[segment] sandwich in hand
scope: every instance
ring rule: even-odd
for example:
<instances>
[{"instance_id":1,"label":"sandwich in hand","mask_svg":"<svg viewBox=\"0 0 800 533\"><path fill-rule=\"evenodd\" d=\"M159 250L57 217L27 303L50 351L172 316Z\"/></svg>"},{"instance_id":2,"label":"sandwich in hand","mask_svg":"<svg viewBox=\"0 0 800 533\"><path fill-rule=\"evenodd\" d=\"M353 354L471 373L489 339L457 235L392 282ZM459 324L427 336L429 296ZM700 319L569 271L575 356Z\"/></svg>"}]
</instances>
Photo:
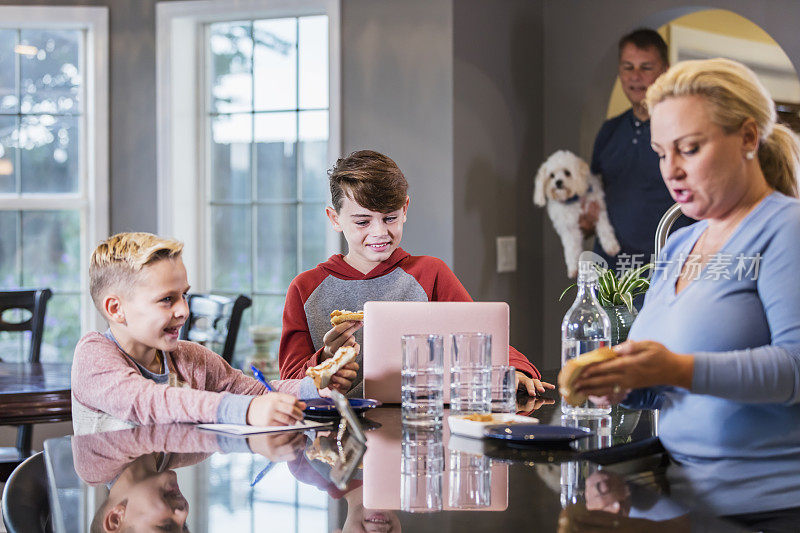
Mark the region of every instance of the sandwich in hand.
<instances>
[{"instance_id":1,"label":"sandwich in hand","mask_svg":"<svg viewBox=\"0 0 800 533\"><path fill-rule=\"evenodd\" d=\"M336 352L333 357L328 359L316 366L307 369L306 375L312 378L315 384L318 389L323 389L329 385L332 376L337 373L340 369L356 359L357 353L357 349L353 346L342 346Z\"/></svg>"},{"instance_id":2,"label":"sandwich in hand","mask_svg":"<svg viewBox=\"0 0 800 533\"><path fill-rule=\"evenodd\" d=\"M344 322L351 321L364 321L364 312L362 311L335 310L330 313L331 321L331 326L336 326Z\"/></svg>"},{"instance_id":3,"label":"sandwich in hand","mask_svg":"<svg viewBox=\"0 0 800 533\"><path fill-rule=\"evenodd\" d=\"M576 358L567 361L561 370L558 376L558 381L559 391L566 402L573 406L581 406L589 399L585 393L578 393L572 388L575 381L587 366L616 358L618 356L616 352L609 347L602 347L595 350L582 354Z\"/></svg>"}]
</instances>

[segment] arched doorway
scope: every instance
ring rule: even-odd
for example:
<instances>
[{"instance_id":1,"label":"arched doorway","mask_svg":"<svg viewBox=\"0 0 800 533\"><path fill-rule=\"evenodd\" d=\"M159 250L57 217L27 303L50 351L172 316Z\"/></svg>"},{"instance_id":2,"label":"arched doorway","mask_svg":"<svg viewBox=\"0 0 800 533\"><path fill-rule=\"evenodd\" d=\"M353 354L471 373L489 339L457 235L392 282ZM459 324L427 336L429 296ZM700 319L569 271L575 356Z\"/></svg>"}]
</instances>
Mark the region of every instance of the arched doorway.
<instances>
[{"instance_id":1,"label":"arched doorway","mask_svg":"<svg viewBox=\"0 0 800 533\"><path fill-rule=\"evenodd\" d=\"M669 45L671 65L681 60L725 57L739 61L751 68L765 85L774 99L780 120L800 134L800 80L790 59L780 45L762 28L748 19L732 11L721 9L709 9L694 12L680 16L659 27L658 31ZM617 79L609 97L606 117L610 118L623 112L630 107Z\"/></svg>"}]
</instances>

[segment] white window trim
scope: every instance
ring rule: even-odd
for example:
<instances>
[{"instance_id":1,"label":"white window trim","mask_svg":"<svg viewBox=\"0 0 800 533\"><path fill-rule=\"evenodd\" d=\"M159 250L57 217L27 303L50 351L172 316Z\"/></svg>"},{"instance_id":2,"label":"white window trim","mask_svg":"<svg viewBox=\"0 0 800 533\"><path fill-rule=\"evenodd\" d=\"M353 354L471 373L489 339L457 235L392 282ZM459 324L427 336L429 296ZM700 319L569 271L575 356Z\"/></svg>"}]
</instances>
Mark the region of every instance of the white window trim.
<instances>
[{"instance_id":1,"label":"white window trim","mask_svg":"<svg viewBox=\"0 0 800 533\"><path fill-rule=\"evenodd\" d=\"M97 242L107 237L109 232L109 112L109 66L108 7L4 6L0 6L0 29L14 28L80 29L86 31L86 79L83 135L81 141L85 158L78 167L85 169L86 177L80 194L70 195L26 194L21 197L16 195L0 195L0 208L18 210L22 209L87 208L88 220L80 220L86 229L81 242L80 260L82 304L81 330L102 329L104 320L95 310L89 293L88 272L89 256Z\"/></svg>"},{"instance_id":2,"label":"white window trim","mask_svg":"<svg viewBox=\"0 0 800 533\"><path fill-rule=\"evenodd\" d=\"M230 20L307 16L325 14L329 21L329 122L328 161L332 164L341 153L340 74L340 0L192 0L188 1L158 2L156 6L156 56L157 64L156 87L157 131L157 226L159 234L175 238L185 242L183 257L190 283L196 291L209 290L205 285L208 275L204 259L207 255L207 224L202 220L204 195L200 185L208 182L204 173L207 165L200 163L200 157L208 159L205 150L204 99L205 83L199 83L203 69L204 47L202 29L206 23ZM330 252L339 251L339 240L332 232L329 241Z\"/></svg>"}]
</instances>

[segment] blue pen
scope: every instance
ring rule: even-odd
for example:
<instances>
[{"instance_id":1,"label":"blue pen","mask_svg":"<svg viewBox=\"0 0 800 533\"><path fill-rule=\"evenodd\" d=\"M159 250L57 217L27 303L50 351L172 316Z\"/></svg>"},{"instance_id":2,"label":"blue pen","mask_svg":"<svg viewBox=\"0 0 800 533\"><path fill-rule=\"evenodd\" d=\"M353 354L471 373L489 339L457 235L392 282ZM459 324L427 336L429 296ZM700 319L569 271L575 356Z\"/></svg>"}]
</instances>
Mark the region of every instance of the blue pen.
<instances>
[{"instance_id":1,"label":"blue pen","mask_svg":"<svg viewBox=\"0 0 800 533\"><path fill-rule=\"evenodd\" d=\"M253 365L249 366L253 372L255 378L266 387L267 391L274 392L273 388L264 377L260 370Z\"/></svg>"},{"instance_id":2,"label":"blue pen","mask_svg":"<svg viewBox=\"0 0 800 533\"><path fill-rule=\"evenodd\" d=\"M268 461L266 466L257 475L253 481L250 486L253 487L274 467L276 463L271 461Z\"/></svg>"}]
</instances>

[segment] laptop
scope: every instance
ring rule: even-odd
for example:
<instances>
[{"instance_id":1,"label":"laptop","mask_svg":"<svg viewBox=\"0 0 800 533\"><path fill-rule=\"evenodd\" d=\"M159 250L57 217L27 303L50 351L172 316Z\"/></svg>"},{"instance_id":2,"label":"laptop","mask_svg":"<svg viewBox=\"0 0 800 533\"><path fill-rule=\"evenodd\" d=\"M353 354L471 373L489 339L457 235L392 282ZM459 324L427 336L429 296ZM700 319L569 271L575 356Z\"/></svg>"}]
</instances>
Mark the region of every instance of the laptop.
<instances>
[{"instance_id":1,"label":"laptop","mask_svg":"<svg viewBox=\"0 0 800 533\"><path fill-rule=\"evenodd\" d=\"M492 334L492 365L507 365L509 358L509 308L506 302L397 302L372 301L364 303L363 354L364 397L397 404L401 403L401 369L402 365L401 336L405 334L441 334L444 338L444 402L449 403L450 356L452 343L449 334L464 332L483 332Z\"/></svg>"}]
</instances>

